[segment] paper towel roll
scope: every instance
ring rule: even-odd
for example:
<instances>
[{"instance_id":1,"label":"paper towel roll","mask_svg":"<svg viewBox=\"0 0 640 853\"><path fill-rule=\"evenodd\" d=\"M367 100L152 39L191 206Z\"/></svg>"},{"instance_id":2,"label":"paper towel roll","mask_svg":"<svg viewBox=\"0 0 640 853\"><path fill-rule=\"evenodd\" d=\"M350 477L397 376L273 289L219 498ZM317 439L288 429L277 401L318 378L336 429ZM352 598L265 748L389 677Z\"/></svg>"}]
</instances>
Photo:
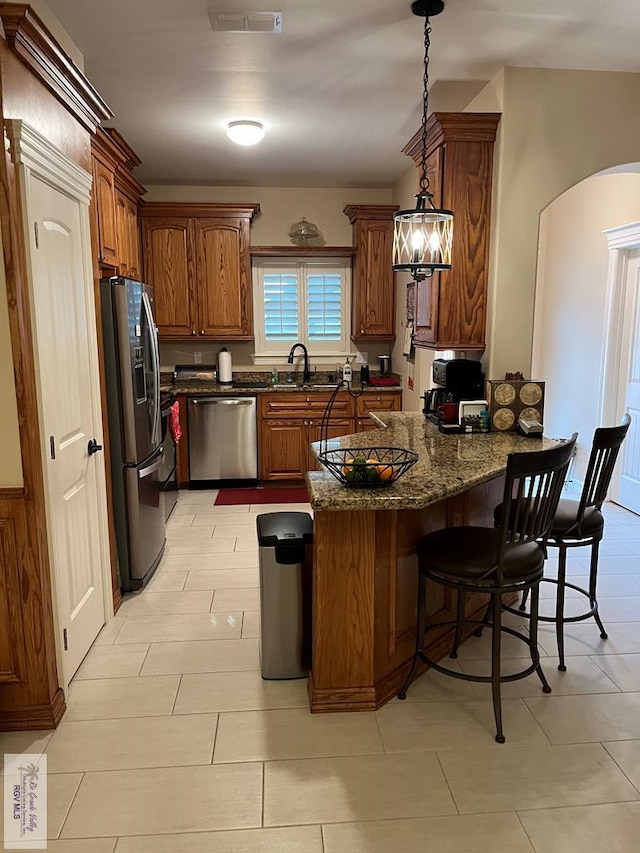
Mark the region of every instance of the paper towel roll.
<instances>
[{"instance_id":1,"label":"paper towel roll","mask_svg":"<svg viewBox=\"0 0 640 853\"><path fill-rule=\"evenodd\" d=\"M221 384L232 384L232 361L231 354L225 346L219 351L218 358L218 382Z\"/></svg>"}]
</instances>

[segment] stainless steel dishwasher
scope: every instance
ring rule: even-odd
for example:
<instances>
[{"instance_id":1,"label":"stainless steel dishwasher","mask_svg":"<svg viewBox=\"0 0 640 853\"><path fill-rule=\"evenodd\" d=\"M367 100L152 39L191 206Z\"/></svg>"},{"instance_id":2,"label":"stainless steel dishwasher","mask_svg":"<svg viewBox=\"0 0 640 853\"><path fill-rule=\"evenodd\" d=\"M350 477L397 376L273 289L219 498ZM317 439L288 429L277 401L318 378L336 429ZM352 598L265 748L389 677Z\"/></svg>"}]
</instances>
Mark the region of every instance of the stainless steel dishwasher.
<instances>
[{"instance_id":1,"label":"stainless steel dishwasher","mask_svg":"<svg viewBox=\"0 0 640 853\"><path fill-rule=\"evenodd\" d=\"M188 398L188 424L190 483L195 485L209 483L213 481L248 481L257 482L257 447L256 396L230 397L226 396L201 396Z\"/></svg>"}]
</instances>

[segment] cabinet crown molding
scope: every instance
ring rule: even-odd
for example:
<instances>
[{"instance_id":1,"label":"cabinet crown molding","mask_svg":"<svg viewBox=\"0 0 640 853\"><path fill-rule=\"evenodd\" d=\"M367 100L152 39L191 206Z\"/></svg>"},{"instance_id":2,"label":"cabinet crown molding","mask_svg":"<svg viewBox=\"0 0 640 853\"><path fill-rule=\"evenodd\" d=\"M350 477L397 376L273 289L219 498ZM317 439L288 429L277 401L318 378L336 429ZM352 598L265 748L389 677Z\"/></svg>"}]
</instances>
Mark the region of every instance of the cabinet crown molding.
<instances>
[{"instance_id":1,"label":"cabinet crown molding","mask_svg":"<svg viewBox=\"0 0 640 853\"><path fill-rule=\"evenodd\" d=\"M0 15L8 45L68 110L73 113L83 126L93 134L100 122L114 117L112 111L83 73L66 53L29 4L0 3Z\"/></svg>"},{"instance_id":2,"label":"cabinet crown molding","mask_svg":"<svg viewBox=\"0 0 640 853\"><path fill-rule=\"evenodd\" d=\"M260 213L260 203L202 203L180 202L146 202L142 201L138 214L142 217L171 217L176 216L197 218L201 217L216 218L239 218L251 220L256 215Z\"/></svg>"},{"instance_id":3,"label":"cabinet crown molding","mask_svg":"<svg viewBox=\"0 0 640 853\"><path fill-rule=\"evenodd\" d=\"M429 117L427 124L427 156L444 143L455 142L495 142L497 127L501 118L501 113L474 113L434 112ZM420 127L401 152L412 158L417 167L421 165L422 151L422 130Z\"/></svg>"},{"instance_id":4,"label":"cabinet crown molding","mask_svg":"<svg viewBox=\"0 0 640 853\"><path fill-rule=\"evenodd\" d=\"M357 204L348 204L343 208L343 212L349 219L352 224L361 219L372 220L382 220L386 221L390 220L399 209L399 205Z\"/></svg>"}]
</instances>

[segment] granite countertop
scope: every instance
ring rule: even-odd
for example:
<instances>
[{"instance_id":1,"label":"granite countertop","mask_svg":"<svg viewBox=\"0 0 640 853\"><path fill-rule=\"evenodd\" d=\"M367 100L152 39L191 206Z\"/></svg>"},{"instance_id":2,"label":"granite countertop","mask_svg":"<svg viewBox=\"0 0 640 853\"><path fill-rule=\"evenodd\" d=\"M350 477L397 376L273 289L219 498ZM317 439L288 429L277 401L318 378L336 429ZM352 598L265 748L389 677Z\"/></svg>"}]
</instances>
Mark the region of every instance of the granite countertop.
<instances>
[{"instance_id":1,"label":"granite countertop","mask_svg":"<svg viewBox=\"0 0 640 853\"><path fill-rule=\"evenodd\" d=\"M419 412L387 412L371 416L380 425L379 429L329 440L329 449L369 446L396 447L414 451L418 454L419 460L397 483L370 489L353 488L342 484L327 471L307 472L306 479L312 506L315 510L349 511L360 510L416 509L424 507L500 476L505 472L508 453L551 448L557 440L527 438L514 433L462 434L444 435ZM315 453L319 453L319 441L311 445Z\"/></svg>"},{"instance_id":2,"label":"granite countertop","mask_svg":"<svg viewBox=\"0 0 640 853\"><path fill-rule=\"evenodd\" d=\"M170 381L162 381L161 386L161 391L172 391L177 394L186 394L194 396L203 395L222 395L231 394L235 396L264 394L269 393L289 393L294 392L331 394L335 388L335 385L318 387L313 385L305 386L296 383L288 384L280 383L275 386L270 384L266 387L259 385L247 387L248 383L243 383L242 387L231 385L223 385L212 382L203 382L183 384L175 384ZM401 386L366 386L362 389L360 384L353 382L352 387L354 392L377 393L397 392L402 390Z\"/></svg>"}]
</instances>

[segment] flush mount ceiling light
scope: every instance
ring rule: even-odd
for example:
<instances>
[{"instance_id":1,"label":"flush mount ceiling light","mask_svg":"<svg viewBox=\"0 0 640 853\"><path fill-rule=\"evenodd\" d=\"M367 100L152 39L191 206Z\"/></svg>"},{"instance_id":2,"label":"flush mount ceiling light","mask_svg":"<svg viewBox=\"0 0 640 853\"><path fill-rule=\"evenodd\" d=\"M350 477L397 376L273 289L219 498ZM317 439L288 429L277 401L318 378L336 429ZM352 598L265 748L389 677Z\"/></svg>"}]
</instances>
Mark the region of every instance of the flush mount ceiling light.
<instances>
[{"instance_id":1,"label":"flush mount ceiling light","mask_svg":"<svg viewBox=\"0 0 640 853\"><path fill-rule=\"evenodd\" d=\"M435 270L451 270L451 259L454 215L452 211L437 209L433 202L433 195L429 190L426 161L427 156L428 76L430 37L431 31L430 18L441 13L444 8L444 0L415 0L411 7L414 15L425 18L424 35L424 51L422 140L420 190L416 197L415 209L397 211L394 217L393 270L410 272L416 282L432 275Z\"/></svg>"},{"instance_id":2,"label":"flush mount ceiling light","mask_svg":"<svg viewBox=\"0 0 640 853\"><path fill-rule=\"evenodd\" d=\"M264 138L265 132L263 124L261 122L253 120L235 120L228 122L226 131L229 138L238 145L249 146L256 144Z\"/></svg>"}]
</instances>

